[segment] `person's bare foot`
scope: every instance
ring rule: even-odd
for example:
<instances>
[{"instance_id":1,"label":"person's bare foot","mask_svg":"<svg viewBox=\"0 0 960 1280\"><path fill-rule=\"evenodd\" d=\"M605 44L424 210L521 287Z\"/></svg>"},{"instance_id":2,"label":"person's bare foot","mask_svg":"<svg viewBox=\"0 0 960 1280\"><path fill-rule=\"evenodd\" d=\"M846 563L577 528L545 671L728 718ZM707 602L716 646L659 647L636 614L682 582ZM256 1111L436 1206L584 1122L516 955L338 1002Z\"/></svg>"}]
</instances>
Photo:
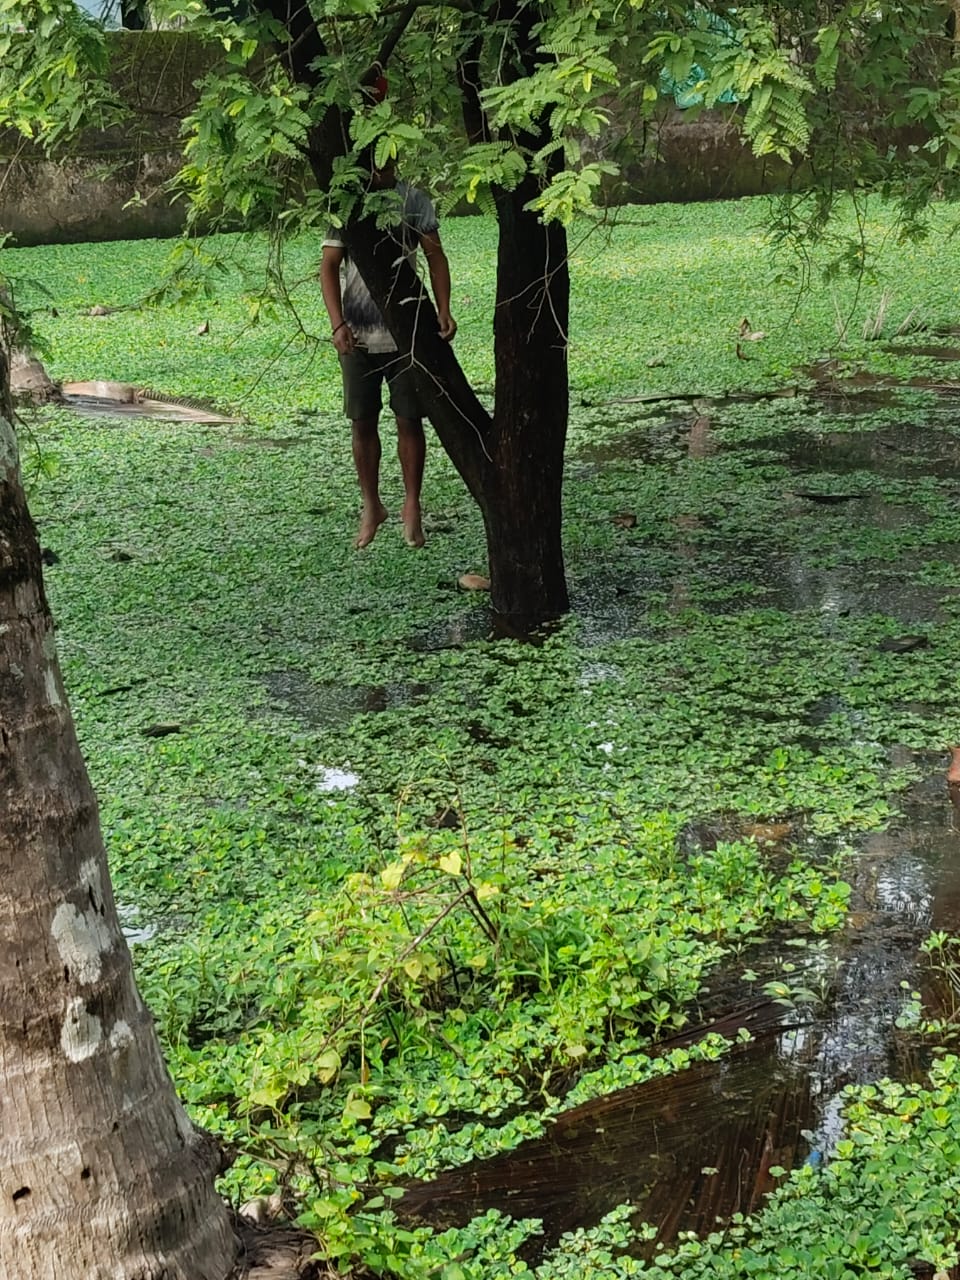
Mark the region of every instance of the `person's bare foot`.
<instances>
[{"instance_id":1,"label":"person's bare foot","mask_svg":"<svg viewBox=\"0 0 960 1280\"><path fill-rule=\"evenodd\" d=\"M363 506L360 524L354 544L355 548L360 549L369 545L373 540L381 524L387 519L388 512L381 502L372 507Z\"/></svg>"},{"instance_id":2,"label":"person's bare foot","mask_svg":"<svg viewBox=\"0 0 960 1280\"><path fill-rule=\"evenodd\" d=\"M402 512L403 534L407 545L413 548L419 548L424 546L425 542L421 519L421 509L418 502L406 501Z\"/></svg>"}]
</instances>

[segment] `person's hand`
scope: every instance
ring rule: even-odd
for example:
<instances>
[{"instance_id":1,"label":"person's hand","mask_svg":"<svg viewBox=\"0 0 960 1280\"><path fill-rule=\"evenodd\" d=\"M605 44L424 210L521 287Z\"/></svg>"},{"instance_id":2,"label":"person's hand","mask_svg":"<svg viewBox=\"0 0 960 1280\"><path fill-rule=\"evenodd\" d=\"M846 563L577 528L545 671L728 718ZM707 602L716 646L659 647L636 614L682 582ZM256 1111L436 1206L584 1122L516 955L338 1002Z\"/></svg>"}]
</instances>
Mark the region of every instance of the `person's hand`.
<instances>
[{"instance_id":1,"label":"person's hand","mask_svg":"<svg viewBox=\"0 0 960 1280\"><path fill-rule=\"evenodd\" d=\"M333 345L339 354L351 354L355 348L355 340L353 332L349 325L344 323L337 327L332 336Z\"/></svg>"},{"instance_id":2,"label":"person's hand","mask_svg":"<svg viewBox=\"0 0 960 1280\"><path fill-rule=\"evenodd\" d=\"M445 341L452 341L457 331L457 325L450 313L447 311L438 313L439 335Z\"/></svg>"}]
</instances>

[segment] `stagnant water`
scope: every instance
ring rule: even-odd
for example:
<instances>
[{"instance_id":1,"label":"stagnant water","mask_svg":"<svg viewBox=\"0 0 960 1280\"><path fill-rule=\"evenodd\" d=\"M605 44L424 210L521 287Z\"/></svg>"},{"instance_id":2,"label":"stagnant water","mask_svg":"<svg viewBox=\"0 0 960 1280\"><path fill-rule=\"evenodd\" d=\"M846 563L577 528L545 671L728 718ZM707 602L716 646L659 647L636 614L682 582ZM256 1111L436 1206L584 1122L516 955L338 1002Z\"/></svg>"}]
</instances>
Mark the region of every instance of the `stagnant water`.
<instances>
[{"instance_id":1,"label":"stagnant water","mask_svg":"<svg viewBox=\"0 0 960 1280\"><path fill-rule=\"evenodd\" d=\"M887 832L866 838L855 861L854 897L847 929L828 951L817 951L806 973L799 967L792 980L823 987L823 1004L811 1010L755 1000L709 1028L747 1026L754 1036L717 1063L696 1064L676 1074L616 1092L561 1114L543 1138L529 1141L513 1151L411 1185L399 1207L404 1216L445 1226L463 1224L492 1206L515 1217L542 1218L541 1248L555 1242L563 1232L592 1225L619 1203L634 1203L638 1220L654 1223L664 1241L683 1231L705 1232L738 1212L749 1213L776 1184L770 1168L827 1160L841 1130L842 1088L889 1075L915 1079L925 1064L910 1035L895 1027L917 988L929 987L918 947L931 930L960 931L960 842L955 813L941 770L907 796L902 818ZM764 979L772 953L783 945L740 959L738 973L749 963Z\"/></svg>"},{"instance_id":2,"label":"stagnant water","mask_svg":"<svg viewBox=\"0 0 960 1280\"><path fill-rule=\"evenodd\" d=\"M735 1214L751 1212L777 1183L770 1169L827 1161L842 1131L842 1089L887 1075L906 1080L920 1077L927 1061L909 1031L897 1028L918 989L934 1012L943 995L919 949L931 930L960 934L960 798L946 787L946 755L916 760L894 747L890 767L915 763L926 779L898 802L903 815L885 832L863 838L848 871L855 894L843 934L821 947L791 951L785 939L762 945L716 976L702 1010L706 1024L657 1046L658 1053L696 1039L704 1030L750 1028L753 1037L716 1063L703 1064L614 1093L560 1114L540 1140L409 1186L397 1209L404 1218L443 1226L461 1224L494 1206L516 1218L540 1218L544 1227L532 1250L544 1249L566 1231L592 1225L619 1203L635 1204L637 1219L654 1223L665 1242L683 1231L706 1232ZM736 542L723 557L700 553L692 531L678 526L677 546L654 560L626 543L605 571L593 567L571 590L584 657L583 680L591 679L590 648L635 633L651 591L669 595L681 609L705 587L723 588L717 607L726 614L739 606L733 589L744 584L743 605L818 611L828 644L834 618L880 612L903 623L902 651L929 640L910 629L937 623L950 588L903 582L907 561L813 567L770 541ZM782 461L794 476L785 502L819 520L842 519L880 530L896 530L925 520L917 510L892 504L857 482L857 474L960 480L960 439L949 430L915 429L898 430L786 432L744 446ZM327 724L421 702L430 688L414 683L352 689L314 683L305 672L266 672L263 684L271 702L313 723ZM588 471L623 459L657 462L710 456L731 444L713 439L709 411L699 406L685 417L629 429L619 442L591 445L572 464ZM455 647L496 634L490 615L474 608L453 622L410 638L417 651ZM786 952L796 967L790 980L821 992L820 1004L789 1007L771 1001L762 990ZM825 384L821 394L857 413L894 398L894 387L872 388L865 404L855 405L857 391ZM935 545L912 554L919 560L960 563L960 546ZM815 745L819 721L849 713L834 697L811 715L810 740ZM743 833L704 824L688 833L693 846ZM784 831L773 837L803 843L803 832ZM757 977L744 981L748 964Z\"/></svg>"},{"instance_id":3,"label":"stagnant water","mask_svg":"<svg viewBox=\"0 0 960 1280\"><path fill-rule=\"evenodd\" d=\"M952 1009L956 994L944 991L919 947L932 930L960 934L960 794L946 785L946 755L916 760L926 779L898 801L902 816L885 832L864 837L849 864L854 893L844 932L824 947L789 953L795 983L820 990L821 1003L789 1007L763 1000L762 983L770 977L784 942L762 945L713 982L713 1003L728 1001L720 1026L747 1025L753 1036L716 1063L696 1064L678 1073L616 1092L562 1113L543 1136L513 1150L410 1185L397 1207L403 1217L440 1226L461 1225L490 1208L544 1223L530 1257L572 1229L591 1226L619 1203L634 1204L636 1220L653 1223L664 1242L684 1231L703 1233L758 1206L777 1182L770 1169L827 1162L842 1132L843 1089L883 1077L918 1079L930 1058L906 1025L919 990L927 1007ZM948 432L877 431L858 434L792 432L748 446L781 456L797 478L792 498L819 505L821 517L850 504L849 518L873 527L895 529L920 518L915 512L890 506L872 493L830 491L830 505L808 478L873 474L960 478L960 440ZM818 608L827 640L832 616L881 612L914 626L938 621L946 590L905 584L897 572L865 574L862 564L815 570L764 547L739 546L728 560L732 580L750 578L750 600L786 610ZM677 582L669 564L640 581L620 564L620 575L595 575L573 594L585 647L632 633L644 594ZM594 446L580 455L580 466L604 465L616 457L659 461L714 453L708 418L702 415L628 432L619 455L613 445ZM688 585L698 573L696 548L682 549ZM960 548L936 546L937 560L960 560ZM890 766L907 764L910 753L894 747ZM713 556L701 571L715 583L718 564ZM758 973L752 989L741 977L747 963ZM694 844L710 841L709 827L693 832ZM903 635L904 652L926 638ZM835 701L823 715L846 714Z\"/></svg>"}]
</instances>

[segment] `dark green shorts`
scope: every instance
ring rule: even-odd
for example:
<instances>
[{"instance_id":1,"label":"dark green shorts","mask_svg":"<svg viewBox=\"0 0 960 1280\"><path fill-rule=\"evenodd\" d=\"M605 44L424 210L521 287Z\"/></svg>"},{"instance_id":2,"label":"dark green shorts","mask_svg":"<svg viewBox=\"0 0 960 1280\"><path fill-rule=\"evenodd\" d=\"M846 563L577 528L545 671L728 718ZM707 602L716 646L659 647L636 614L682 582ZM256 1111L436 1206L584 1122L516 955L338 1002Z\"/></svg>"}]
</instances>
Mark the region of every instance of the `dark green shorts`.
<instances>
[{"instance_id":1,"label":"dark green shorts","mask_svg":"<svg viewBox=\"0 0 960 1280\"><path fill-rule=\"evenodd\" d=\"M345 415L352 420L369 420L378 416L381 409L381 387L384 380L388 383L390 408L397 417L415 419L424 417L425 413L416 389L415 379L408 360L397 353L371 354L363 348L356 348L352 353L339 355L343 381Z\"/></svg>"}]
</instances>

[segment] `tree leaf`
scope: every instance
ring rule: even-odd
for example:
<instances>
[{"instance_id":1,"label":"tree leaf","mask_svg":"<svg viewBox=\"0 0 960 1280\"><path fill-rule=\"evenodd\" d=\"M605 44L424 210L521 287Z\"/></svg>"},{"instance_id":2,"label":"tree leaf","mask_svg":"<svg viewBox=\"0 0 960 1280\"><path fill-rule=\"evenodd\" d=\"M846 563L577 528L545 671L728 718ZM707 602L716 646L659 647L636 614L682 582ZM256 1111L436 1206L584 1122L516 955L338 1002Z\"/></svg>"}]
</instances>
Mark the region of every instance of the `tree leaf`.
<instances>
[{"instance_id":1,"label":"tree leaf","mask_svg":"<svg viewBox=\"0 0 960 1280\"><path fill-rule=\"evenodd\" d=\"M462 865L460 851L454 850L442 857L438 861L438 865L443 871L452 876L456 876L460 875Z\"/></svg>"}]
</instances>

